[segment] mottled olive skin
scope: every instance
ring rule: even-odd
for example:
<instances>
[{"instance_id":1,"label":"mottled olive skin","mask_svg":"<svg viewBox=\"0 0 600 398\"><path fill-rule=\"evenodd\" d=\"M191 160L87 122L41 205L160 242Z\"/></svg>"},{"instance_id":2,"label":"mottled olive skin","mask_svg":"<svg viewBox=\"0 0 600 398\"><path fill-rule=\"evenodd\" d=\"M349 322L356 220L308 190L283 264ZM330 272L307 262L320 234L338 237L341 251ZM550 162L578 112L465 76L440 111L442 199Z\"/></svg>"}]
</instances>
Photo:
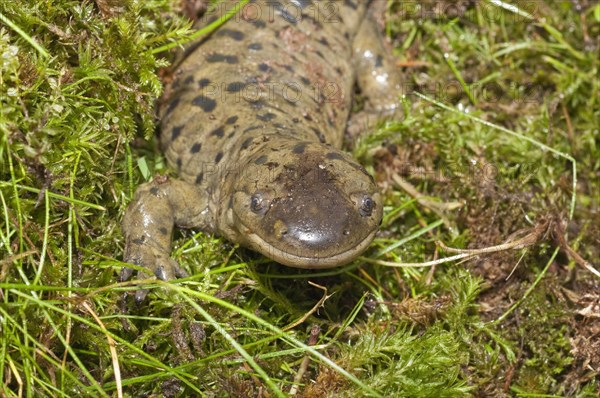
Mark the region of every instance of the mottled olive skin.
<instances>
[{"instance_id":1,"label":"mottled olive skin","mask_svg":"<svg viewBox=\"0 0 600 398\"><path fill-rule=\"evenodd\" d=\"M382 217L382 200L373 179L359 163L340 149L349 117L353 89L356 82L367 99L364 112L378 114L394 110L399 90L397 73L385 55L377 32L362 1L296 1L254 1L209 37L187 48L176 67L172 83L167 87L159 111L161 122L161 143L170 165L178 171L180 179L160 179L140 186L125 216L124 227L126 238L125 260L148 268L160 278L166 279L185 274L169 256L172 226L198 228L251 248L282 264L303 268L324 268L347 264L366 249L374 237Z\"/></svg>"}]
</instances>

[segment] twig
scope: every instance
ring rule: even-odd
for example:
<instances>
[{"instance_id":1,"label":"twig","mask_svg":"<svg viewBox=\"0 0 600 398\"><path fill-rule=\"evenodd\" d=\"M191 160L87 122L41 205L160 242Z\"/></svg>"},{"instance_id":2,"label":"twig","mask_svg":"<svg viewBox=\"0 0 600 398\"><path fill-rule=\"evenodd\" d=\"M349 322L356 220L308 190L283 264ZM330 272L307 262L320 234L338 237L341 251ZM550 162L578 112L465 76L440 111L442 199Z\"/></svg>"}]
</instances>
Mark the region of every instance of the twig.
<instances>
[{"instance_id":1,"label":"twig","mask_svg":"<svg viewBox=\"0 0 600 398\"><path fill-rule=\"evenodd\" d=\"M448 252L453 253L470 254L477 255L509 250L515 250L530 246L536 243L548 226L548 223L544 222L535 227L532 231L523 237L515 241L510 241L499 245L476 249L460 249L447 247L443 242L439 241L436 242L442 249Z\"/></svg>"},{"instance_id":2,"label":"twig","mask_svg":"<svg viewBox=\"0 0 600 398\"><path fill-rule=\"evenodd\" d=\"M396 173L393 173L392 178L396 185L405 191L411 196L416 199L418 203L434 212L443 219L446 224L448 221L443 212L456 209L462 207L463 203L457 202L441 203L430 200L424 195L419 192L415 187Z\"/></svg>"},{"instance_id":3,"label":"twig","mask_svg":"<svg viewBox=\"0 0 600 398\"><path fill-rule=\"evenodd\" d=\"M505 279L507 281L509 280L519 265L523 259L526 253L526 251L523 251L519 259L514 266L509 274Z\"/></svg>"},{"instance_id":4,"label":"twig","mask_svg":"<svg viewBox=\"0 0 600 398\"><path fill-rule=\"evenodd\" d=\"M449 262L461 259L468 258L476 257L476 255L474 254L465 253L436 260L426 262L416 263L404 263L388 261L373 259L365 257L359 257L359 260L374 264L392 267L403 267L407 268L414 267L428 267Z\"/></svg>"},{"instance_id":5,"label":"twig","mask_svg":"<svg viewBox=\"0 0 600 398\"><path fill-rule=\"evenodd\" d=\"M293 384L290 390L289 395L294 395L297 393L298 387L308 367L310 360L310 356L306 354L295 376ZM317 342L317 338L321 330L319 325L313 325L310 334L308 342L308 346L314 346Z\"/></svg>"},{"instance_id":6,"label":"twig","mask_svg":"<svg viewBox=\"0 0 600 398\"><path fill-rule=\"evenodd\" d=\"M315 304L311 310L310 310L299 319L291 324L282 329L283 331L287 331L292 329L298 325L302 323L311 315L319 309L323 304L331 295L327 295L327 288L310 281L308 281L309 284L320 289L324 291L323 297Z\"/></svg>"},{"instance_id":7,"label":"twig","mask_svg":"<svg viewBox=\"0 0 600 398\"><path fill-rule=\"evenodd\" d=\"M372 259L364 257L359 258L363 261L379 265L394 267L428 267L453 261L461 259L468 259L476 257L480 255L509 250L515 250L527 247L536 243L547 229L549 224L547 221L539 224L530 232L522 238L502 244L478 249L464 249L450 248L440 241L435 243L444 250L451 253L458 253L456 255L426 262L416 263L403 263Z\"/></svg>"},{"instance_id":8,"label":"twig","mask_svg":"<svg viewBox=\"0 0 600 398\"><path fill-rule=\"evenodd\" d=\"M562 224L559 222L556 223L555 231L556 237L560 246L575 262L583 267L596 276L600 278L600 271L596 270L592 264L588 261L583 258L580 254L570 247L565 238L565 233Z\"/></svg>"}]
</instances>

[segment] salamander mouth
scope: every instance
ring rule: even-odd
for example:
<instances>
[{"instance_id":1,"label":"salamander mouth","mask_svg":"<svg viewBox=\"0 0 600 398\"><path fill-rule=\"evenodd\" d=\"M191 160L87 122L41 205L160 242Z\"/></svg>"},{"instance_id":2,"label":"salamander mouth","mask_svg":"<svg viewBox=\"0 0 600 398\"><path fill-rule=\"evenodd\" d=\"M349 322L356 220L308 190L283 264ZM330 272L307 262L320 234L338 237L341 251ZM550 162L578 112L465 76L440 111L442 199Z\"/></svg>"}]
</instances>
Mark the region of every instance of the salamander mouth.
<instances>
[{"instance_id":1,"label":"salamander mouth","mask_svg":"<svg viewBox=\"0 0 600 398\"><path fill-rule=\"evenodd\" d=\"M236 216L240 232L244 235L247 246L281 264L291 267L309 269L320 269L331 268L341 266L349 263L357 257L367 249L375 237L377 230L373 230L363 239L356 244L342 251L331 253L322 253L310 249L300 250L294 253L278 248L255 233Z\"/></svg>"}]
</instances>

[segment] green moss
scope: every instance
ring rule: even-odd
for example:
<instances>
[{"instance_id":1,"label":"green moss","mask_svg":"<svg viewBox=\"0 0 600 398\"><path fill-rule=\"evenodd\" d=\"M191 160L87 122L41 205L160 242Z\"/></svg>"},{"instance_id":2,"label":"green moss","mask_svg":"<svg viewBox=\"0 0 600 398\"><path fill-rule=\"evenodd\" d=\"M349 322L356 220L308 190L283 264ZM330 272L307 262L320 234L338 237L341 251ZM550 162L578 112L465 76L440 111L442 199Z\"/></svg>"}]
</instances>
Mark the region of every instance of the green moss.
<instances>
[{"instance_id":1,"label":"green moss","mask_svg":"<svg viewBox=\"0 0 600 398\"><path fill-rule=\"evenodd\" d=\"M552 294L553 282L541 285L528 300L524 302L515 318L518 336L511 336L514 340L523 342L523 349L526 353L521 373L514 386L517 391L525 391L543 393L554 392L560 394L567 394L571 387L559 385L557 376L563 374L573 362L570 340L573 336L568 314L557 302L557 298ZM527 322L520 322L524 318Z\"/></svg>"}]
</instances>

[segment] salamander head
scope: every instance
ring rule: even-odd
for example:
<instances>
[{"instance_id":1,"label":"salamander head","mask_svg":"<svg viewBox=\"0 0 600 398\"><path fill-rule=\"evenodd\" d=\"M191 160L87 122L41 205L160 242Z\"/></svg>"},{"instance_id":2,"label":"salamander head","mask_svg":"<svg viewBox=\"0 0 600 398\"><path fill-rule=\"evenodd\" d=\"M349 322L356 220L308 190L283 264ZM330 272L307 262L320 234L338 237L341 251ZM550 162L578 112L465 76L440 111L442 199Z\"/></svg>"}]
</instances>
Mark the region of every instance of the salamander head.
<instances>
[{"instance_id":1,"label":"salamander head","mask_svg":"<svg viewBox=\"0 0 600 398\"><path fill-rule=\"evenodd\" d=\"M283 144L257 152L249 161L243 176L235 184L228 220L230 227L236 229L247 246L282 264L302 268L325 268L338 266L350 262L366 249L374 238L382 217L381 197L373 179L362 166L345 153L322 144L307 142Z\"/></svg>"}]
</instances>

